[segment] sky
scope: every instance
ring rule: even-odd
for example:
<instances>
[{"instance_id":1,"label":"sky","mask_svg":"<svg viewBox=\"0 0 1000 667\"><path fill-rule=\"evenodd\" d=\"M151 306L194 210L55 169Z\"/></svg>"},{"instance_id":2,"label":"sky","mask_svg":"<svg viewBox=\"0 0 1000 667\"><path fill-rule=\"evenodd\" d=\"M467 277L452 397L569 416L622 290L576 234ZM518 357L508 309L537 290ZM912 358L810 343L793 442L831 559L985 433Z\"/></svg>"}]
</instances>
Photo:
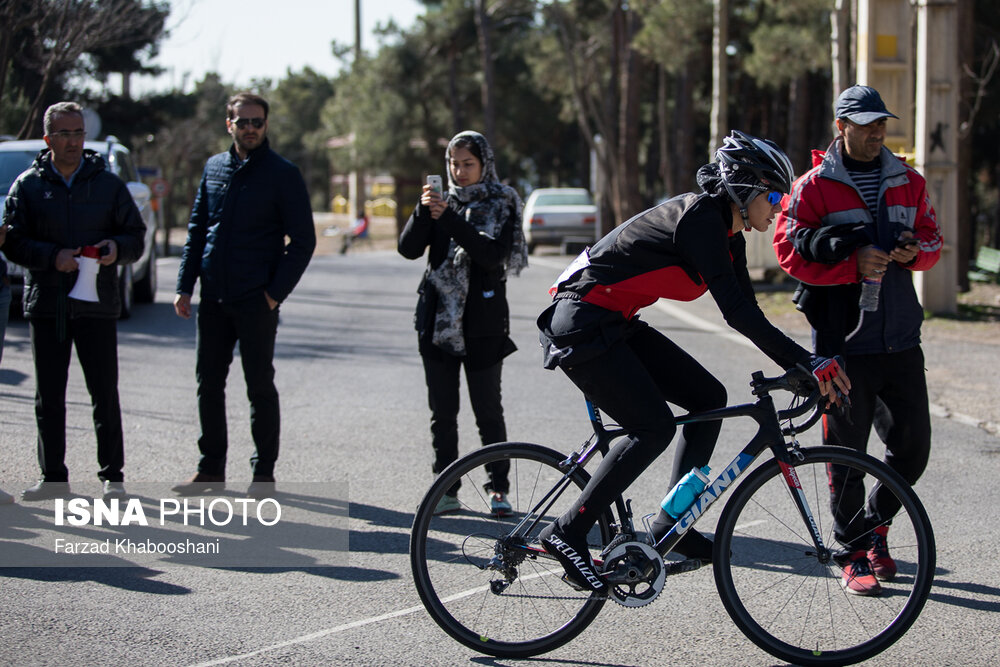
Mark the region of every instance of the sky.
<instances>
[{"instance_id":1,"label":"sky","mask_svg":"<svg viewBox=\"0 0 1000 667\"><path fill-rule=\"evenodd\" d=\"M306 66L329 77L337 73L339 62L331 53L331 41L352 46L354 39L354 0L171 0L171 13L166 22L171 36L162 42L159 55L152 61L167 70L161 77L133 77L133 94L166 90L176 87L189 91L209 71L218 72L226 84L245 85L253 78L269 77L276 81L284 77L289 67L298 72ZM385 24L391 17L401 29L411 27L426 8L416 0L361 0L362 48L372 54L379 48L372 31L378 23Z\"/></svg>"}]
</instances>

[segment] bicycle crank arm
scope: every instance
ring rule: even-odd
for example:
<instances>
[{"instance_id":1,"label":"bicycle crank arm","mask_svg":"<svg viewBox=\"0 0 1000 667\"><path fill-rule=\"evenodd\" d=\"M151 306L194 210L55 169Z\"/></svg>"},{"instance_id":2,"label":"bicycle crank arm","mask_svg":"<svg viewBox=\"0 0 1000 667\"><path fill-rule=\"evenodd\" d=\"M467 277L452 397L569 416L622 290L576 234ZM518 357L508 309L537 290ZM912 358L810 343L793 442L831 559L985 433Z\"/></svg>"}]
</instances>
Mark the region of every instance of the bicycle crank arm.
<instances>
[{"instance_id":1,"label":"bicycle crank arm","mask_svg":"<svg viewBox=\"0 0 1000 667\"><path fill-rule=\"evenodd\" d=\"M693 571L702 567L705 563L699 559L685 559L687 560L665 562L665 572L667 576L675 575Z\"/></svg>"}]
</instances>

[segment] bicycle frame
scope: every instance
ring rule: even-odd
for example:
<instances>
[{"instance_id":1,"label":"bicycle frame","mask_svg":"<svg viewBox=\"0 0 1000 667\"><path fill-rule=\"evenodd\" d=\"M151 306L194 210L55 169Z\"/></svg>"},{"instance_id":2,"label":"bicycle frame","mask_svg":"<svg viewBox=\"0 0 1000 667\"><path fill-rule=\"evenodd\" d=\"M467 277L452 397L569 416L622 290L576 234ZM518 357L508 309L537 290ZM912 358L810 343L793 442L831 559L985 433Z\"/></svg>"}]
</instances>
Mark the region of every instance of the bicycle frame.
<instances>
[{"instance_id":1,"label":"bicycle frame","mask_svg":"<svg viewBox=\"0 0 1000 667\"><path fill-rule=\"evenodd\" d=\"M795 416L805 411L791 410L783 413L776 411L771 397L765 393L754 403L728 407L708 412L681 416L677 421L678 425L745 416L752 418L758 425L758 430L750 441L697 498L689 509L679 517L675 525L653 546L657 551L664 554L672 550L684 535L713 504L731 487L765 450L769 449L778 462L792 499L809 530L815 547L823 562L831 558L831 553L824 543L817 524L803 492L791 461L791 446L785 443L786 432L780 426L781 416Z\"/></svg>"},{"instance_id":2,"label":"bicycle frame","mask_svg":"<svg viewBox=\"0 0 1000 667\"><path fill-rule=\"evenodd\" d=\"M792 389L786 377L767 379L759 370L752 375L752 385L758 398L755 402L678 416L677 425L714 421L739 417L750 417L758 424L757 432L740 452L704 490L670 530L653 546L660 554L666 554L674 548L683 536L715 502L743 475L765 450L769 449L779 464L791 497L811 534L813 542L821 561L826 563L833 555L825 545L792 464L791 455L797 443L786 443L785 436L794 436L795 432L809 428L822 416L822 409L818 409L804 424L782 428L781 422L803 415L819 403L819 394L815 392L800 406L778 412L769 393L774 388ZM561 465L566 474L516 527L513 534L519 533L524 523L534 516L531 526L536 524L569 483L569 475L578 467L584 466L599 450L604 456L608 453L612 441L627 434L624 428L609 428L604 424L597 406L586 398L587 412L595 433L579 450L570 455ZM629 501L618 498L615 503L619 519L619 529L634 532Z\"/></svg>"}]
</instances>

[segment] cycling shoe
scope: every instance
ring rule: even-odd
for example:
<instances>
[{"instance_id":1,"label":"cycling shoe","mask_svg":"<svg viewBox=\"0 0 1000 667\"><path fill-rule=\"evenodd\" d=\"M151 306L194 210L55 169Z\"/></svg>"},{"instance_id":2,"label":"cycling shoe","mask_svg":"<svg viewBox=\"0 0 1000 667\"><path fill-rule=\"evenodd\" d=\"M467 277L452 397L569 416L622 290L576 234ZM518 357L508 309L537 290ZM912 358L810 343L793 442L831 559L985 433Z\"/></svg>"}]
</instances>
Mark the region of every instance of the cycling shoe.
<instances>
[{"instance_id":1,"label":"cycling shoe","mask_svg":"<svg viewBox=\"0 0 1000 667\"><path fill-rule=\"evenodd\" d=\"M563 567L570 582L582 590L597 592L606 592L608 587L605 581L598 574L586 543L586 537L578 538L566 534L553 523L543 529L539 535L539 540L543 549L558 560Z\"/></svg>"},{"instance_id":2,"label":"cycling shoe","mask_svg":"<svg viewBox=\"0 0 1000 667\"><path fill-rule=\"evenodd\" d=\"M700 560L704 565L712 561L713 541L693 529L689 529L681 538L677 544L672 551L687 558ZM675 522L673 518L661 510L660 514L651 526L652 540L654 545L673 528Z\"/></svg>"},{"instance_id":3,"label":"cycling shoe","mask_svg":"<svg viewBox=\"0 0 1000 667\"><path fill-rule=\"evenodd\" d=\"M711 562L713 550L713 541L693 529L689 529L674 548L673 552L678 553L689 559L697 559L707 564Z\"/></svg>"}]
</instances>

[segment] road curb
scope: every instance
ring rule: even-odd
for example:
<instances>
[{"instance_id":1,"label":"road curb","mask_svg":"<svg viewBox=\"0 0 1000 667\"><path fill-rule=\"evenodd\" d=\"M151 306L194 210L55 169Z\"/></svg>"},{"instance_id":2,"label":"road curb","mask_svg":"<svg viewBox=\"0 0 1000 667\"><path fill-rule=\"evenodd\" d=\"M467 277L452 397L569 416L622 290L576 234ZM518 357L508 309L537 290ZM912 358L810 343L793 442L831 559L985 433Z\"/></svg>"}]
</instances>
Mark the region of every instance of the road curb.
<instances>
[{"instance_id":1,"label":"road curb","mask_svg":"<svg viewBox=\"0 0 1000 667\"><path fill-rule=\"evenodd\" d=\"M945 418L963 424L979 428L994 436L1000 435L1000 424L987 420L980 419L976 417L953 411L946 407L939 404L930 403L930 413L934 416L941 418Z\"/></svg>"}]
</instances>

